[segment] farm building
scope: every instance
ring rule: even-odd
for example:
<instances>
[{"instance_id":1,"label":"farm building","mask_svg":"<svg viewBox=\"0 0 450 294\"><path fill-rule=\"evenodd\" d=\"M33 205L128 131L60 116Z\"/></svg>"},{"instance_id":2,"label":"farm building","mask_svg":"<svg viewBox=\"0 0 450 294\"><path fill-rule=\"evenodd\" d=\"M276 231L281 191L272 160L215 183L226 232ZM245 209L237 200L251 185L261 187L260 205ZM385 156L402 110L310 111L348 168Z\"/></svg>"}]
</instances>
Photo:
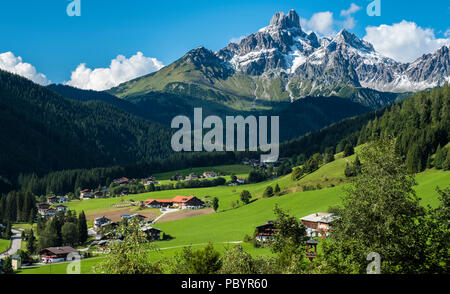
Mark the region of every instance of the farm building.
<instances>
[{"instance_id":1,"label":"farm building","mask_svg":"<svg viewBox=\"0 0 450 294\"><path fill-rule=\"evenodd\" d=\"M205 179L217 177L217 173L209 171L207 171L203 173L203 178L207 178Z\"/></svg>"},{"instance_id":2,"label":"farm building","mask_svg":"<svg viewBox=\"0 0 450 294\"><path fill-rule=\"evenodd\" d=\"M182 209L197 209L201 208L205 206L204 202L198 198L192 195L193 196L186 197L188 196L177 196L171 199L150 199L145 201L145 205L148 207L157 208L173 206Z\"/></svg>"},{"instance_id":3,"label":"farm building","mask_svg":"<svg viewBox=\"0 0 450 294\"><path fill-rule=\"evenodd\" d=\"M142 230L145 234L146 233L148 240L154 241L156 240L160 240L162 231L158 229L151 226L146 225L146 226L141 227L141 232Z\"/></svg>"},{"instance_id":4,"label":"farm building","mask_svg":"<svg viewBox=\"0 0 450 294\"><path fill-rule=\"evenodd\" d=\"M51 197L47 197L47 203L51 205L52 204L54 204L59 203L59 199L55 196L49 196Z\"/></svg>"},{"instance_id":5,"label":"farm building","mask_svg":"<svg viewBox=\"0 0 450 294\"><path fill-rule=\"evenodd\" d=\"M83 200L88 200L93 198L93 192L91 190L87 189L80 191L80 199Z\"/></svg>"},{"instance_id":6,"label":"farm building","mask_svg":"<svg viewBox=\"0 0 450 294\"><path fill-rule=\"evenodd\" d=\"M329 213L318 212L304 217L300 219L302 223L307 229L308 236L309 235L314 232L319 232L322 236L322 232L327 236L331 225L333 221L337 219L337 217L335 214Z\"/></svg>"},{"instance_id":7,"label":"farm building","mask_svg":"<svg viewBox=\"0 0 450 294\"><path fill-rule=\"evenodd\" d=\"M63 247L53 247L42 249L39 253L44 263L51 263L62 262L68 260L68 256L71 261L69 254L74 254L78 252L78 251L73 248L69 246L65 246Z\"/></svg>"},{"instance_id":8,"label":"farm building","mask_svg":"<svg viewBox=\"0 0 450 294\"><path fill-rule=\"evenodd\" d=\"M256 240L260 242L266 242L272 240L273 236L274 235L276 231L275 224L273 221L269 220L266 224L259 226L256 227Z\"/></svg>"},{"instance_id":9,"label":"farm building","mask_svg":"<svg viewBox=\"0 0 450 294\"><path fill-rule=\"evenodd\" d=\"M95 219L94 220L93 224L95 229L98 229L102 227L111 223L111 220L105 217L106 216L102 216Z\"/></svg>"}]
</instances>

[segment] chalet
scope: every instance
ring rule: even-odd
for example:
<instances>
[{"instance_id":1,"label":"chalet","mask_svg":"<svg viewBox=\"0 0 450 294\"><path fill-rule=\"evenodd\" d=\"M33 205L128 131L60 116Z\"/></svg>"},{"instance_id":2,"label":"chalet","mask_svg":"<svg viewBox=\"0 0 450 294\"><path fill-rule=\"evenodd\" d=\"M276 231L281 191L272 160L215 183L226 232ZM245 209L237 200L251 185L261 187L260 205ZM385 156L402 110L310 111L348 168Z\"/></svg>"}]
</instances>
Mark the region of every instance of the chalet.
<instances>
[{"instance_id":1,"label":"chalet","mask_svg":"<svg viewBox=\"0 0 450 294\"><path fill-rule=\"evenodd\" d=\"M265 242L269 241L273 239L273 235L275 234L276 230L274 221L269 220L266 224L259 226L256 227L256 240L260 242Z\"/></svg>"},{"instance_id":2,"label":"chalet","mask_svg":"<svg viewBox=\"0 0 450 294\"><path fill-rule=\"evenodd\" d=\"M205 206L205 204L203 201L192 195L188 197L184 196L177 196L172 199L173 203L173 206L177 207L181 209L197 209L201 208Z\"/></svg>"},{"instance_id":3,"label":"chalet","mask_svg":"<svg viewBox=\"0 0 450 294\"><path fill-rule=\"evenodd\" d=\"M209 171L207 171L203 173L203 178L207 179L209 178L213 178L217 177L217 173Z\"/></svg>"},{"instance_id":4,"label":"chalet","mask_svg":"<svg viewBox=\"0 0 450 294\"><path fill-rule=\"evenodd\" d=\"M329 213L318 212L304 217L300 219L302 223L307 229L308 235L312 235L313 232L319 232L320 236L324 232L324 235L328 236L328 232L330 228L333 221L337 219L337 217L335 214Z\"/></svg>"},{"instance_id":5,"label":"chalet","mask_svg":"<svg viewBox=\"0 0 450 294\"><path fill-rule=\"evenodd\" d=\"M57 205L52 208L56 209L57 212L66 212L67 210L67 206L63 205Z\"/></svg>"},{"instance_id":6,"label":"chalet","mask_svg":"<svg viewBox=\"0 0 450 294\"><path fill-rule=\"evenodd\" d=\"M141 227L141 231L143 231L146 235L148 240L154 241L156 240L160 240L162 231L158 229L151 226L146 225L146 226Z\"/></svg>"},{"instance_id":7,"label":"chalet","mask_svg":"<svg viewBox=\"0 0 450 294\"><path fill-rule=\"evenodd\" d=\"M98 191L93 194L93 195L95 199L104 198L105 196L105 194L103 192L99 191Z\"/></svg>"},{"instance_id":8,"label":"chalet","mask_svg":"<svg viewBox=\"0 0 450 294\"><path fill-rule=\"evenodd\" d=\"M149 199L144 202L146 207L151 208L157 208L168 207L173 206L173 202L172 199Z\"/></svg>"},{"instance_id":9,"label":"chalet","mask_svg":"<svg viewBox=\"0 0 450 294\"><path fill-rule=\"evenodd\" d=\"M145 186L147 186L153 183L154 185L156 182L156 178L152 176L144 179L142 179L142 184Z\"/></svg>"},{"instance_id":10,"label":"chalet","mask_svg":"<svg viewBox=\"0 0 450 294\"><path fill-rule=\"evenodd\" d=\"M125 185L130 183L131 181L131 180L125 177L124 177L117 179L113 180L113 183L119 185Z\"/></svg>"},{"instance_id":11,"label":"chalet","mask_svg":"<svg viewBox=\"0 0 450 294\"><path fill-rule=\"evenodd\" d=\"M246 178L237 178L236 181L237 183L243 185L241 184L245 184Z\"/></svg>"},{"instance_id":12,"label":"chalet","mask_svg":"<svg viewBox=\"0 0 450 294\"><path fill-rule=\"evenodd\" d=\"M102 216L95 219L94 220L93 224L95 229L98 229L107 225L111 223L111 220L105 217L106 216Z\"/></svg>"},{"instance_id":13,"label":"chalet","mask_svg":"<svg viewBox=\"0 0 450 294\"><path fill-rule=\"evenodd\" d=\"M80 199L83 200L88 200L93 198L93 194L92 190L86 189L81 191L80 192Z\"/></svg>"},{"instance_id":14,"label":"chalet","mask_svg":"<svg viewBox=\"0 0 450 294\"><path fill-rule=\"evenodd\" d=\"M188 180L195 180L199 179L199 176L197 174L193 173L189 174L188 177L187 175L185 179Z\"/></svg>"},{"instance_id":15,"label":"chalet","mask_svg":"<svg viewBox=\"0 0 450 294\"><path fill-rule=\"evenodd\" d=\"M74 254L78 252L78 251L73 248L69 246L66 246L62 247L53 247L42 249L39 253L43 262L46 263L50 263L63 262L68 260L68 257L70 253Z\"/></svg>"},{"instance_id":16,"label":"chalet","mask_svg":"<svg viewBox=\"0 0 450 294\"><path fill-rule=\"evenodd\" d=\"M168 207L172 206L177 207L181 209L197 209L201 208L205 206L204 202L198 198L194 196L177 196L171 199L150 199L145 201L145 205L148 207L155 208Z\"/></svg>"},{"instance_id":17,"label":"chalet","mask_svg":"<svg viewBox=\"0 0 450 294\"><path fill-rule=\"evenodd\" d=\"M52 204L60 203L59 202L59 198L58 200L57 196L49 196L51 197L47 197L47 203L51 205Z\"/></svg>"},{"instance_id":18,"label":"chalet","mask_svg":"<svg viewBox=\"0 0 450 294\"><path fill-rule=\"evenodd\" d=\"M49 208L47 209L39 209L38 212L42 217L50 217L55 215L59 213L59 211L53 208Z\"/></svg>"},{"instance_id":19,"label":"chalet","mask_svg":"<svg viewBox=\"0 0 450 294\"><path fill-rule=\"evenodd\" d=\"M47 210L50 209L50 205L47 203L41 203L37 205L38 214L43 215L44 215Z\"/></svg>"}]
</instances>

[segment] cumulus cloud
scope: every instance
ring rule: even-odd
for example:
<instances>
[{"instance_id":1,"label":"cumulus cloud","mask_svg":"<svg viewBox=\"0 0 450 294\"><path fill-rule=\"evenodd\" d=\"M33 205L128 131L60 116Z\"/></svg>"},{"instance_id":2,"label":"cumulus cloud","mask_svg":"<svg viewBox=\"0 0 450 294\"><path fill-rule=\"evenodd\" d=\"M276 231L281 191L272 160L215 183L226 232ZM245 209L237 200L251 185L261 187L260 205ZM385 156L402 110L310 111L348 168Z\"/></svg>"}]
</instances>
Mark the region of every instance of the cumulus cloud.
<instances>
[{"instance_id":1,"label":"cumulus cloud","mask_svg":"<svg viewBox=\"0 0 450 294\"><path fill-rule=\"evenodd\" d=\"M352 15L361 10L361 7L353 3L350 6L350 8L346 10L342 10L340 14L341 17L345 17L345 19L342 23L342 27L346 29L353 29L356 25L357 21L355 19Z\"/></svg>"},{"instance_id":2,"label":"cumulus cloud","mask_svg":"<svg viewBox=\"0 0 450 294\"><path fill-rule=\"evenodd\" d=\"M346 17L350 16L355 13L362 9L362 8L354 3L352 3L349 9L341 11L341 16Z\"/></svg>"},{"instance_id":3,"label":"cumulus cloud","mask_svg":"<svg viewBox=\"0 0 450 294\"><path fill-rule=\"evenodd\" d=\"M28 63L23 62L22 58L19 56L17 57L11 52L0 53L0 69L19 75L28 79L38 84L43 85L47 85L51 83L44 74L37 72L36 68L32 65Z\"/></svg>"},{"instance_id":4,"label":"cumulus cloud","mask_svg":"<svg viewBox=\"0 0 450 294\"><path fill-rule=\"evenodd\" d=\"M416 23L403 20L402 22L391 25L381 25L377 27L372 26L366 27L366 35L363 39L373 44L376 50L385 55L401 62L410 62L425 54L433 52L445 45L450 45L450 38L436 38L433 30L428 28L424 29L417 25Z\"/></svg>"},{"instance_id":5,"label":"cumulus cloud","mask_svg":"<svg viewBox=\"0 0 450 294\"><path fill-rule=\"evenodd\" d=\"M333 28L334 24L333 13L328 11L324 11L326 12L320 12L313 14L311 18L308 20L302 20L302 24L307 28L317 33L324 35L328 35L332 33L333 33Z\"/></svg>"},{"instance_id":6,"label":"cumulus cloud","mask_svg":"<svg viewBox=\"0 0 450 294\"><path fill-rule=\"evenodd\" d=\"M101 91L109 89L129 80L157 71L163 67L163 64L155 58L145 57L142 52L138 52L129 58L119 54L115 59L112 60L108 68L99 68L93 69L86 67L85 63L80 64L71 75L71 80L64 84L83 89L88 89Z\"/></svg>"}]
</instances>

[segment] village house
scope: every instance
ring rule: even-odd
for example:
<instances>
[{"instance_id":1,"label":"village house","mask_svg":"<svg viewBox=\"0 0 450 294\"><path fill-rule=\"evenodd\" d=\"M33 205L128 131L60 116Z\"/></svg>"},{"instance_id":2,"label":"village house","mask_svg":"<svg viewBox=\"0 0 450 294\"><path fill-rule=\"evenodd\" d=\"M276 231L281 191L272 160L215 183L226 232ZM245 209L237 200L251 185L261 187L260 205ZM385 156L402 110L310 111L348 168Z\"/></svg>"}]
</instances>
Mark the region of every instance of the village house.
<instances>
[{"instance_id":1,"label":"village house","mask_svg":"<svg viewBox=\"0 0 450 294\"><path fill-rule=\"evenodd\" d=\"M121 185L122 186L130 183L132 181L129 178L123 177L118 179L113 180L113 183L117 185Z\"/></svg>"},{"instance_id":2,"label":"village house","mask_svg":"<svg viewBox=\"0 0 450 294\"><path fill-rule=\"evenodd\" d=\"M98 229L102 227L111 223L111 220L105 217L106 216L102 216L97 218L93 221L94 229Z\"/></svg>"},{"instance_id":3,"label":"village house","mask_svg":"<svg viewBox=\"0 0 450 294\"><path fill-rule=\"evenodd\" d=\"M337 219L337 215L330 213L319 212L304 217L300 219L302 223L307 229L307 233L309 237L313 234L311 233L317 233L321 236L328 236L329 234L328 233L330 228L333 221Z\"/></svg>"},{"instance_id":4,"label":"village house","mask_svg":"<svg viewBox=\"0 0 450 294\"><path fill-rule=\"evenodd\" d=\"M203 178L207 179L209 178L213 178L217 177L217 173L215 172L207 171L203 173Z\"/></svg>"},{"instance_id":5,"label":"village house","mask_svg":"<svg viewBox=\"0 0 450 294\"><path fill-rule=\"evenodd\" d=\"M39 212L39 214L43 217L51 217L57 214L58 214L58 210L57 210L53 208L48 208L50 209L41 209Z\"/></svg>"},{"instance_id":6,"label":"village house","mask_svg":"<svg viewBox=\"0 0 450 294\"><path fill-rule=\"evenodd\" d=\"M260 242L266 242L272 240L274 235L276 231L275 224L273 221L269 220L266 224L262 225L256 227L256 240Z\"/></svg>"},{"instance_id":7,"label":"village house","mask_svg":"<svg viewBox=\"0 0 450 294\"><path fill-rule=\"evenodd\" d=\"M142 184L145 186L147 186L151 184L156 184L157 182L156 183L156 178L152 176L144 179L142 179Z\"/></svg>"},{"instance_id":8,"label":"village house","mask_svg":"<svg viewBox=\"0 0 450 294\"><path fill-rule=\"evenodd\" d=\"M98 191L93 194L93 195L95 199L105 198L105 194L101 191Z\"/></svg>"},{"instance_id":9,"label":"village house","mask_svg":"<svg viewBox=\"0 0 450 294\"><path fill-rule=\"evenodd\" d=\"M57 196L49 196L51 197L47 197L47 203L51 205L52 204L60 203L59 202L59 198L58 200Z\"/></svg>"},{"instance_id":10,"label":"village house","mask_svg":"<svg viewBox=\"0 0 450 294\"><path fill-rule=\"evenodd\" d=\"M144 225L146 226L141 227L141 231L143 231L146 235L148 240L153 241L160 240L162 231L158 229L148 225Z\"/></svg>"},{"instance_id":11,"label":"village house","mask_svg":"<svg viewBox=\"0 0 450 294\"><path fill-rule=\"evenodd\" d=\"M193 173L189 174L188 176L186 176L185 180L195 180L199 179L199 176L197 174Z\"/></svg>"},{"instance_id":12,"label":"village house","mask_svg":"<svg viewBox=\"0 0 450 294\"><path fill-rule=\"evenodd\" d=\"M39 203L41 204L37 204L38 214L42 215L46 213L45 212L50 208L50 205L47 203Z\"/></svg>"},{"instance_id":13,"label":"village house","mask_svg":"<svg viewBox=\"0 0 450 294\"><path fill-rule=\"evenodd\" d=\"M94 196L92 190L88 189L86 189L81 191L80 192L80 199L83 200L89 200L93 198Z\"/></svg>"},{"instance_id":14,"label":"village house","mask_svg":"<svg viewBox=\"0 0 450 294\"><path fill-rule=\"evenodd\" d=\"M39 254L41 258L43 263L53 263L62 262L70 260L73 260L73 258L68 258L69 254L74 254L78 252L78 251L73 248L69 246L64 246L62 247L55 247L45 248L40 251Z\"/></svg>"},{"instance_id":15,"label":"village house","mask_svg":"<svg viewBox=\"0 0 450 294\"><path fill-rule=\"evenodd\" d=\"M173 206L173 202L172 199L149 199L144 202L146 207L151 208L158 208L169 207Z\"/></svg>"},{"instance_id":16,"label":"village house","mask_svg":"<svg viewBox=\"0 0 450 294\"><path fill-rule=\"evenodd\" d=\"M246 178L238 178L237 177L236 182L241 185L244 184L245 184Z\"/></svg>"},{"instance_id":17,"label":"village house","mask_svg":"<svg viewBox=\"0 0 450 294\"><path fill-rule=\"evenodd\" d=\"M205 203L197 197L193 196L185 197L187 196L177 196L171 199L150 199L145 201L146 208L147 207L153 208L170 207L177 207L181 209L199 209L204 207Z\"/></svg>"}]
</instances>

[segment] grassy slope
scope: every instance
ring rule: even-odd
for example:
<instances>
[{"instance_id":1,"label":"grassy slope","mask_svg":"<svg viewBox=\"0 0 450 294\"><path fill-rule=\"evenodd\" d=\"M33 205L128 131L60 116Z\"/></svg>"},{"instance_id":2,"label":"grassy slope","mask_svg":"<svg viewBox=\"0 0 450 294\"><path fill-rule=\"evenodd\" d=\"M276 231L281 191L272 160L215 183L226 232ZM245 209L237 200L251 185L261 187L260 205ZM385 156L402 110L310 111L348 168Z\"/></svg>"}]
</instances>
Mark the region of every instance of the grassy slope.
<instances>
[{"instance_id":1,"label":"grassy slope","mask_svg":"<svg viewBox=\"0 0 450 294\"><path fill-rule=\"evenodd\" d=\"M8 250L10 246L10 240L2 239L0 239L0 253L2 253Z\"/></svg>"},{"instance_id":2,"label":"grassy slope","mask_svg":"<svg viewBox=\"0 0 450 294\"><path fill-rule=\"evenodd\" d=\"M166 233L174 237L172 240L155 243L158 248L170 248L153 253L152 256L157 260L167 256L172 256L181 249L172 247L187 245L201 246L209 241L215 242L217 250L223 252L229 244L222 244L228 241L241 241L246 234L252 235L255 226L259 225L274 217L273 212L274 205L277 204L299 218L308 214L320 211L326 211L331 206L338 205L344 192L343 190L347 184L343 172L346 162L354 160L354 156L347 158L342 158L342 154L338 154L335 161L323 166L317 171L303 178L297 183L292 181L290 175L271 181L237 187L228 187L224 186L211 188L177 190L148 193L123 197L125 199L142 200L155 197L169 198L179 194L183 195L194 194L202 197L206 195L217 196L220 200L220 208L218 213L169 222L155 225ZM418 184L415 189L423 205L430 205L435 207L439 202L435 189L437 185L443 188L449 187L450 179L450 172L439 171L432 169L417 175L416 180ZM121 197L111 199L102 199L79 202L73 202L69 204L71 209L84 210L107 208L111 203L120 201ZM258 199L250 204L231 210L230 202L238 200L240 191L247 189ZM282 189L293 193L269 198L261 198L262 192L269 184L273 185L278 182ZM82 273L89 273L91 268L100 259L91 259L82 262ZM269 255L270 251L266 249L255 249L244 243L247 251L254 255ZM301 192L302 185L314 185L319 182L325 188L321 190ZM22 273L49 273L49 266L45 266L23 270ZM52 273L64 273L67 265L52 265ZM334 187L328 187L335 183L341 185Z\"/></svg>"}]
</instances>

